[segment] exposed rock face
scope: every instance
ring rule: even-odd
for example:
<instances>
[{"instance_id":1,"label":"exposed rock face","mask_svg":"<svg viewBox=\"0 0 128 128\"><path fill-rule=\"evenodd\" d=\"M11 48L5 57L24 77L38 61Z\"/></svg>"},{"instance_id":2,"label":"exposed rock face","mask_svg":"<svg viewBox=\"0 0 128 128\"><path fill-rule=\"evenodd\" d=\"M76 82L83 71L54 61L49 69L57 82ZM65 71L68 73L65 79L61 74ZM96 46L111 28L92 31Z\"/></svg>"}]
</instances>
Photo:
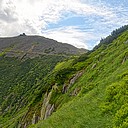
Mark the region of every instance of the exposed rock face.
<instances>
[{"instance_id":1,"label":"exposed rock face","mask_svg":"<svg viewBox=\"0 0 128 128\"><path fill-rule=\"evenodd\" d=\"M62 93L66 93L69 89L76 81L79 77L81 77L84 72L85 71L81 71L79 72L73 76L70 80L68 85L64 84L63 86Z\"/></svg>"},{"instance_id":2,"label":"exposed rock face","mask_svg":"<svg viewBox=\"0 0 128 128\"><path fill-rule=\"evenodd\" d=\"M128 60L128 52L126 52L122 62L123 65L125 61Z\"/></svg>"},{"instance_id":3,"label":"exposed rock face","mask_svg":"<svg viewBox=\"0 0 128 128\"><path fill-rule=\"evenodd\" d=\"M124 63L128 58L128 57L124 57L123 61L122 62L123 65Z\"/></svg>"},{"instance_id":4,"label":"exposed rock face","mask_svg":"<svg viewBox=\"0 0 128 128\"><path fill-rule=\"evenodd\" d=\"M48 105L46 108L45 116L44 119L46 119L51 115L54 110L54 103L53 105L49 104Z\"/></svg>"},{"instance_id":5,"label":"exposed rock face","mask_svg":"<svg viewBox=\"0 0 128 128\"><path fill-rule=\"evenodd\" d=\"M68 86L64 83L62 90L62 92L63 94L67 92L67 88Z\"/></svg>"},{"instance_id":6,"label":"exposed rock face","mask_svg":"<svg viewBox=\"0 0 128 128\"><path fill-rule=\"evenodd\" d=\"M54 110L54 103L52 106L49 102L52 94L52 90L49 94L46 93L44 97L44 99L41 110L41 120L47 119L52 113Z\"/></svg>"},{"instance_id":7,"label":"exposed rock face","mask_svg":"<svg viewBox=\"0 0 128 128\"><path fill-rule=\"evenodd\" d=\"M92 65L92 69L93 69L98 65L96 63Z\"/></svg>"},{"instance_id":8,"label":"exposed rock face","mask_svg":"<svg viewBox=\"0 0 128 128\"><path fill-rule=\"evenodd\" d=\"M23 128L27 128L27 125L26 122Z\"/></svg>"},{"instance_id":9,"label":"exposed rock face","mask_svg":"<svg viewBox=\"0 0 128 128\"><path fill-rule=\"evenodd\" d=\"M74 84L79 77L81 77L84 72L85 71L81 71L79 72L71 79L69 84L68 89Z\"/></svg>"},{"instance_id":10,"label":"exposed rock face","mask_svg":"<svg viewBox=\"0 0 128 128\"><path fill-rule=\"evenodd\" d=\"M55 106L56 105L52 104L49 103L52 95L52 90L58 90L58 88L56 84L52 87L52 88L51 92L47 93L47 92L45 93L43 102L41 110L41 115L40 119L38 118L40 117L36 117L35 114L33 115L32 124L34 124L38 122L38 120L42 120L44 120L48 118L53 112L55 110ZM85 72L83 71L81 71L79 72L72 77L69 81L69 84L68 85L66 84L63 85L62 93L66 93L69 89L76 81L80 76L83 76L81 75ZM80 89L81 88L77 88L70 94L73 96L75 96L79 93Z\"/></svg>"},{"instance_id":11,"label":"exposed rock face","mask_svg":"<svg viewBox=\"0 0 128 128\"><path fill-rule=\"evenodd\" d=\"M32 124L36 124L40 119L40 117L38 115L37 117L35 113L34 113L32 121Z\"/></svg>"}]
</instances>

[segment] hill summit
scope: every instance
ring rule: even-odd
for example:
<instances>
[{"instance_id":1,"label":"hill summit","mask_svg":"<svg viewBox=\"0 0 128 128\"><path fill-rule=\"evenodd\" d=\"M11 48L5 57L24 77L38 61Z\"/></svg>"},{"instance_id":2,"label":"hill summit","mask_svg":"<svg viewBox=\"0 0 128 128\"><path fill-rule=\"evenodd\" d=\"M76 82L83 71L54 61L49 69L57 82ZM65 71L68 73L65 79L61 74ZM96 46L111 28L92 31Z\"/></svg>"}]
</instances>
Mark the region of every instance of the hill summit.
<instances>
[{"instance_id":1,"label":"hill summit","mask_svg":"<svg viewBox=\"0 0 128 128\"><path fill-rule=\"evenodd\" d=\"M22 58L23 57L27 58L28 57L32 58L40 55L47 54L59 54L72 55L76 55L87 52L87 50L83 49L79 49L69 44L63 43L58 42L52 39L50 39L40 36L28 36L24 33L16 37L0 38L0 52L4 52L2 53L6 55L6 56L13 57L18 57Z\"/></svg>"}]
</instances>

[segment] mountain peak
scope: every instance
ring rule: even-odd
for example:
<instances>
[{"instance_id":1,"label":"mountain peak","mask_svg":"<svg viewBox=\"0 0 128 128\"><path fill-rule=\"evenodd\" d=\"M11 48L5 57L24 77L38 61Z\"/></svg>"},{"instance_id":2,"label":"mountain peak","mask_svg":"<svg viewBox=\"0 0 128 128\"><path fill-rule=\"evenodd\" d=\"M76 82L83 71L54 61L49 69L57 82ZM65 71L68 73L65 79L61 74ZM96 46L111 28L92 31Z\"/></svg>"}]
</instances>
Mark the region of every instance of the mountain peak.
<instances>
[{"instance_id":1,"label":"mountain peak","mask_svg":"<svg viewBox=\"0 0 128 128\"><path fill-rule=\"evenodd\" d=\"M19 35L21 36L16 37L0 38L0 52L4 52L6 56L17 57L21 57L25 55L26 55L27 59L28 57L32 58L40 55L47 54L57 54L72 55L76 55L81 54L87 52L87 50L83 49L79 49L69 44L63 43L58 42L52 39L50 39L40 36L26 36L26 34L24 33L22 34Z\"/></svg>"}]
</instances>

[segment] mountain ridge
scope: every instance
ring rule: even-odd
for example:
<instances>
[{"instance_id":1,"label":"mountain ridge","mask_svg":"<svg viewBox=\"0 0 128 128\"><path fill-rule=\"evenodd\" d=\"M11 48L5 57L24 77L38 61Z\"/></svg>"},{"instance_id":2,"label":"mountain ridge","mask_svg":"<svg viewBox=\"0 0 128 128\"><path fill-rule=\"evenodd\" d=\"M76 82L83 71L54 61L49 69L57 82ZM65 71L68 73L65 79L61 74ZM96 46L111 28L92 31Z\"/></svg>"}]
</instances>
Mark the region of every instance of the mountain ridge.
<instances>
[{"instance_id":1,"label":"mountain ridge","mask_svg":"<svg viewBox=\"0 0 128 128\"><path fill-rule=\"evenodd\" d=\"M0 52L6 53L6 56L12 56L19 57L20 55L21 59L26 53L26 57L28 54L28 57L35 57L40 55L41 54L57 54L76 55L81 54L85 52L87 52L87 50L83 49L79 49L69 44L65 43L61 43L56 41L52 39L47 38L40 36L25 36L27 35L21 36L21 35L16 37L0 38Z\"/></svg>"}]
</instances>

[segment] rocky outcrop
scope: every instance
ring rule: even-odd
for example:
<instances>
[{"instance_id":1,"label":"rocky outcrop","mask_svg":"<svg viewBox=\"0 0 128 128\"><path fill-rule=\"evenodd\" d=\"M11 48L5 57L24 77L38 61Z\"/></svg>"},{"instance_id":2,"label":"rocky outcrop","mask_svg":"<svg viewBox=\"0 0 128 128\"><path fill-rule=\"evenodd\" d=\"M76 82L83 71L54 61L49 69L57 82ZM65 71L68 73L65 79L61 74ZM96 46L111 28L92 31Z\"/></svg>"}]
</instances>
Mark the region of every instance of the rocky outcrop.
<instances>
[{"instance_id":1,"label":"rocky outcrop","mask_svg":"<svg viewBox=\"0 0 128 128\"><path fill-rule=\"evenodd\" d=\"M70 93L70 96L77 96L78 92L79 93L81 89L80 87L76 88Z\"/></svg>"},{"instance_id":2,"label":"rocky outcrop","mask_svg":"<svg viewBox=\"0 0 128 128\"><path fill-rule=\"evenodd\" d=\"M35 112L32 119L32 124L36 124L40 119L40 117L38 116L36 116Z\"/></svg>"},{"instance_id":3,"label":"rocky outcrop","mask_svg":"<svg viewBox=\"0 0 128 128\"><path fill-rule=\"evenodd\" d=\"M81 77L84 72L85 71L81 71L79 72L72 77L69 81L69 84L64 84L62 89L62 93L66 93L69 89L76 81L79 77Z\"/></svg>"},{"instance_id":4,"label":"rocky outcrop","mask_svg":"<svg viewBox=\"0 0 128 128\"><path fill-rule=\"evenodd\" d=\"M52 93L52 90L48 95L47 92L44 96L44 99L41 110L41 120L47 119L52 113L54 110L54 103L53 105L49 103Z\"/></svg>"},{"instance_id":5,"label":"rocky outcrop","mask_svg":"<svg viewBox=\"0 0 128 128\"><path fill-rule=\"evenodd\" d=\"M123 65L125 61L128 60L128 52L126 52L124 57L122 61L122 63Z\"/></svg>"},{"instance_id":6,"label":"rocky outcrop","mask_svg":"<svg viewBox=\"0 0 128 128\"><path fill-rule=\"evenodd\" d=\"M64 95L67 91L67 86L68 88L67 84L64 83L62 90L62 92Z\"/></svg>"},{"instance_id":7,"label":"rocky outcrop","mask_svg":"<svg viewBox=\"0 0 128 128\"><path fill-rule=\"evenodd\" d=\"M81 77L84 72L85 71L81 71L77 73L74 77L70 79L70 83L69 84L68 89L74 84L79 77Z\"/></svg>"},{"instance_id":8,"label":"rocky outcrop","mask_svg":"<svg viewBox=\"0 0 128 128\"><path fill-rule=\"evenodd\" d=\"M46 119L53 113L54 109L54 103L53 105L49 104L48 105L46 108L45 116L44 119Z\"/></svg>"},{"instance_id":9,"label":"rocky outcrop","mask_svg":"<svg viewBox=\"0 0 128 128\"><path fill-rule=\"evenodd\" d=\"M92 65L92 69L96 68L97 64L96 63Z\"/></svg>"},{"instance_id":10,"label":"rocky outcrop","mask_svg":"<svg viewBox=\"0 0 128 128\"><path fill-rule=\"evenodd\" d=\"M124 63L128 58L128 57L124 57L122 63L123 65Z\"/></svg>"}]
</instances>

